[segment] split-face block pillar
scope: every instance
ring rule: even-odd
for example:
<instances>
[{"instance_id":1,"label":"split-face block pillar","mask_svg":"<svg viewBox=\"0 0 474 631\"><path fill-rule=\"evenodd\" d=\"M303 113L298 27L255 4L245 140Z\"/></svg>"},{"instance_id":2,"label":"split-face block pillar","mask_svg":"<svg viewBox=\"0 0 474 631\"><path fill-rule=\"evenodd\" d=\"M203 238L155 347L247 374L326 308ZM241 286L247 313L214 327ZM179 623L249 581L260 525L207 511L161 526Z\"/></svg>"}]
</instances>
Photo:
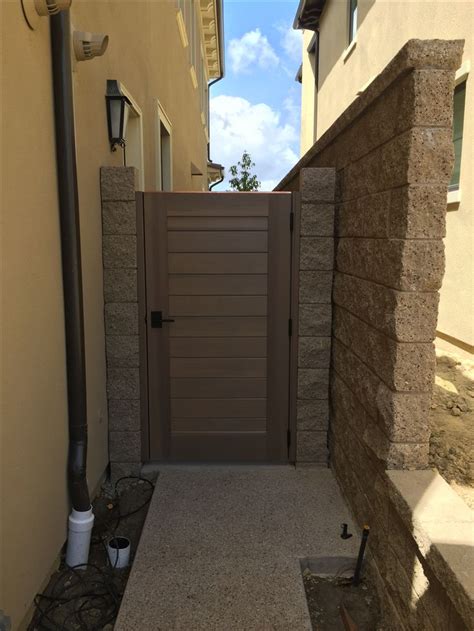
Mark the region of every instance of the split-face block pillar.
<instances>
[{"instance_id":1,"label":"split-face block pillar","mask_svg":"<svg viewBox=\"0 0 474 631\"><path fill-rule=\"evenodd\" d=\"M446 196L453 166L452 109L455 69L460 62L461 42L423 42L412 40L391 64L392 81L378 99L371 102L350 129L350 140L342 138L339 150L344 157L360 138L362 149L338 171L338 184L336 269L333 296L332 418L331 425L332 463L341 478L345 473L349 484L355 470L368 476L361 481L368 489L378 470L424 468L428 466L430 428L429 411L435 367L434 340L436 329L438 298L444 271L444 249L442 240L445 235Z\"/></svg>"},{"instance_id":2,"label":"split-face block pillar","mask_svg":"<svg viewBox=\"0 0 474 631\"><path fill-rule=\"evenodd\" d=\"M332 293L334 260L335 168L303 168L300 173L301 212L300 216L299 265L299 299L297 369L297 433L296 462L319 464L327 467L328 455L329 391L329 375L331 351Z\"/></svg>"},{"instance_id":3,"label":"split-face block pillar","mask_svg":"<svg viewBox=\"0 0 474 631\"><path fill-rule=\"evenodd\" d=\"M136 475L140 472L141 460L140 359L139 352L137 224L136 193L135 187L136 169L132 167L105 167L101 169L104 288L108 412L109 422L109 452L112 480L127 475Z\"/></svg>"}]
</instances>

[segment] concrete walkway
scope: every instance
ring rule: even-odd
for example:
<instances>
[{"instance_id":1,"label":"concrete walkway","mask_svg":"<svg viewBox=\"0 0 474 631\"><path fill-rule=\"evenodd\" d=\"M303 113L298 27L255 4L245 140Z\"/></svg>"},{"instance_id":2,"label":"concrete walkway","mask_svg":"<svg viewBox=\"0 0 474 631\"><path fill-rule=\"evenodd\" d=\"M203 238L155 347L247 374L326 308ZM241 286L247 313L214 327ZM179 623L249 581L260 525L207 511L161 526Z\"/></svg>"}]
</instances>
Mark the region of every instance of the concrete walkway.
<instances>
[{"instance_id":1,"label":"concrete walkway","mask_svg":"<svg viewBox=\"0 0 474 631\"><path fill-rule=\"evenodd\" d=\"M300 560L325 556L356 556L358 537L331 471L326 469L279 467L164 467L160 473L116 625L115 631L187 630L260 631L273 630L298 631L311 629L302 579ZM355 535L346 541L340 538L340 522L348 522Z\"/></svg>"}]
</instances>

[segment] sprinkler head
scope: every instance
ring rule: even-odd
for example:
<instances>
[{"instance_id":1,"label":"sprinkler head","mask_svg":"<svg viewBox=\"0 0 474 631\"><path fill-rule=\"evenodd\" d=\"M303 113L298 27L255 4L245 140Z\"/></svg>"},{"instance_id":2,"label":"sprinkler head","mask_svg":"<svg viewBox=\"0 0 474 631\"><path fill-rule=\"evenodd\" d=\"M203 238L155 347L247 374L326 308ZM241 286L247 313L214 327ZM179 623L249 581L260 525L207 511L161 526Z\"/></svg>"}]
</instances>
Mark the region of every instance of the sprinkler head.
<instances>
[{"instance_id":1,"label":"sprinkler head","mask_svg":"<svg viewBox=\"0 0 474 631\"><path fill-rule=\"evenodd\" d=\"M341 535L340 535L342 539L348 539L352 537L352 533L348 533L348 524L346 523L342 523L341 525L342 531Z\"/></svg>"}]
</instances>

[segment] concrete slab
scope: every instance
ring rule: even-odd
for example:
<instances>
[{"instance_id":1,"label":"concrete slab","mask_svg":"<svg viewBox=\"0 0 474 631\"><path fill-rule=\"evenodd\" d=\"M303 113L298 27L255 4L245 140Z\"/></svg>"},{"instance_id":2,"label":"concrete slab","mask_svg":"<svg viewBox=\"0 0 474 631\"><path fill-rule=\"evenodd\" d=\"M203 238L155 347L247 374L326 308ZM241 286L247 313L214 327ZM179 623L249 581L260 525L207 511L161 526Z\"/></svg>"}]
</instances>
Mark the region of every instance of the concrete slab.
<instances>
[{"instance_id":1,"label":"concrete slab","mask_svg":"<svg viewBox=\"0 0 474 631\"><path fill-rule=\"evenodd\" d=\"M226 630L263 630L309 631L311 627L302 580L300 559L321 557L355 557L358 546L358 537L331 471L327 469L295 469L290 467L168 466L161 470L115 628L116 631L148 630ZM347 522L355 536L347 540L340 539L341 522Z\"/></svg>"}]
</instances>

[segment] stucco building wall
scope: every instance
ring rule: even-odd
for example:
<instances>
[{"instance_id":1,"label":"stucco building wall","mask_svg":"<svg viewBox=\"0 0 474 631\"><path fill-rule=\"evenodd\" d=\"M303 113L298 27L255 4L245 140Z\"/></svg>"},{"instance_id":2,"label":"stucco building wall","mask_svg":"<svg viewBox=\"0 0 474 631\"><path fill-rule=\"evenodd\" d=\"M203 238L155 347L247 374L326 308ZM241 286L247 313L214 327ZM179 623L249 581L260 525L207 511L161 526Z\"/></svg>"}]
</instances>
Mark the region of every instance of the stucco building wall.
<instances>
[{"instance_id":1,"label":"stucco building wall","mask_svg":"<svg viewBox=\"0 0 474 631\"><path fill-rule=\"evenodd\" d=\"M314 35L313 31L305 30L303 33L303 42L301 96L301 112L300 151L302 156L310 149L317 137L317 119L316 115L317 105L317 100L316 79L315 72L316 68L315 59L308 52L308 48Z\"/></svg>"},{"instance_id":2,"label":"stucco building wall","mask_svg":"<svg viewBox=\"0 0 474 631\"><path fill-rule=\"evenodd\" d=\"M66 520L69 509L66 485L67 415L63 301L56 176L49 20L41 17L36 31L29 30L23 16L20 2L0 2L2 54L1 100L2 270L2 312L1 509L3 527L0 606L13 620L13 628L20 624L59 553L66 536ZM106 79L115 79L123 83L142 111L143 127L144 183L148 190L155 188L155 151L156 99L161 104L172 124L174 189L193 190L207 183L191 175L191 161L206 176L207 140L201 116L199 91L192 86L187 51L180 40L174 2L96 2L75 0L71 9L71 21L76 29L109 34L109 47L103 57L74 65L74 87L83 272L89 437L88 472L90 490L97 488L108 462L106 380L102 258L102 230L99 167L123 165L122 150L111 153L108 140L105 98Z\"/></svg>"},{"instance_id":3,"label":"stucco building wall","mask_svg":"<svg viewBox=\"0 0 474 631\"><path fill-rule=\"evenodd\" d=\"M314 118L313 102L308 93L312 78L304 73L305 66L303 62L302 134L301 142L303 153L323 134L358 95L382 70L399 49L411 38L430 39L465 39L462 63L474 63L474 3L460 0L449 2L436 1L404 2L376 0L358 0L358 26L355 46L348 52L348 3L342 0L327 0L320 20L319 63L319 76L317 96L317 110L314 135L309 120ZM474 350L474 236L472 174L474 170L473 154L474 134L474 83L469 76L467 82L461 172L461 203L448 208L446 248L446 268L440 299L438 330L444 337L452 338L457 347L452 347L444 340L438 339L436 345L461 352ZM312 36L305 32L305 39ZM304 47L303 55L308 56Z\"/></svg>"}]
</instances>

